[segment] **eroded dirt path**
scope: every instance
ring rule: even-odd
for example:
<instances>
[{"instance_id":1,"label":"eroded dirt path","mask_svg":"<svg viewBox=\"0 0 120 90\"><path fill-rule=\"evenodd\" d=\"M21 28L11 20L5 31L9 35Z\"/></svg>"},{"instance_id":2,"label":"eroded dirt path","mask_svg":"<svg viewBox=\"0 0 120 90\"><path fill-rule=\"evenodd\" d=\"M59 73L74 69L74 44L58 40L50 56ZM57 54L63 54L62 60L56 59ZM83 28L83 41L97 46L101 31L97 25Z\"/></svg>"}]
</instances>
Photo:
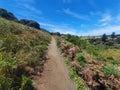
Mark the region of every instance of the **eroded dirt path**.
<instances>
[{"instance_id":1,"label":"eroded dirt path","mask_svg":"<svg viewBox=\"0 0 120 90\"><path fill-rule=\"evenodd\" d=\"M36 76L34 80L35 86L38 90L75 90L75 86L73 82L71 80L69 76L69 74L66 66L63 60L63 59L60 54L57 48L55 39L53 37L51 43L52 44L50 44L47 55L49 59L48 60L45 64L43 74L42 72L42 76L37 77Z\"/></svg>"}]
</instances>

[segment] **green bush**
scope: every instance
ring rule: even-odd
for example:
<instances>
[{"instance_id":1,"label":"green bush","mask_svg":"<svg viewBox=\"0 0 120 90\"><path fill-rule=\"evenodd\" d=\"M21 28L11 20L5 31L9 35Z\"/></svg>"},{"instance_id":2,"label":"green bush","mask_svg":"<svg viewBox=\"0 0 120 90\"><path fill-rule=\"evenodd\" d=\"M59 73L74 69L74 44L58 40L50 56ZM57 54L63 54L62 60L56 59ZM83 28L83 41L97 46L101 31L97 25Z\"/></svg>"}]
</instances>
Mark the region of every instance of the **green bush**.
<instances>
[{"instance_id":1,"label":"green bush","mask_svg":"<svg viewBox=\"0 0 120 90\"><path fill-rule=\"evenodd\" d=\"M70 78L72 78L75 82L77 89L78 90L86 90L88 89L84 86L82 81L80 77L77 75L76 70L71 69L70 74Z\"/></svg>"},{"instance_id":2,"label":"green bush","mask_svg":"<svg viewBox=\"0 0 120 90\"><path fill-rule=\"evenodd\" d=\"M116 65L113 65L109 66L104 66L103 68L103 72L108 75L113 75L117 76L118 75L117 66Z\"/></svg>"},{"instance_id":3,"label":"green bush","mask_svg":"<svg viewBox=\"0 0 120 90\"><path fill-rule=\"evenodd\" d=\"M31 79L23 75L22 76L21 89L22 90L34 90L34 88L33 88Z\"/></svg>"},{"instance_id":4,"label":"green bush","mask_svg":"<svg viewBox=\"0 0 120 90\"><path fill-rule=\"evenodd\" d=\"M110 56L108 57L107 58L107 59L112 60L113 60L115 59L111 56Z\"/></svg>"},{"instance_id":5,"label":"green bush","mask_svg":"<svg viewBox=\"0 0 120 90\"><path fill-rule=\"evenodd\" d=\"M35 46L35 48L39 54L40 57L44 56L45 52L46 49L47 51L47 46L45 45L37 45L39 46Z\"/></svg>"},{"instance_id":6,"label":"green bush","mask_svg":"<svg viewBox=\"0 0 120 90\"><path fill-rule=\"evenodd\" d=\"M111 56L107 57L107 58L109 61L110 62L113 64L117 64L117 63L113 57Z\"/></svg>"},{"instance_id":7,"label":"green bush","mask_svg":"<svg viewBox=\"0 0 120 90\"><path fill-rule=\"evenodd\" d=\"M67 58L64 58L65 63L68 64L71 62L69 61L73 61L71 59L66 57Z\"/></svg>"},{"instance_id":8,"label":"green bush","mask_svg":"<svg viewBox=\"0 0 120 90\"><path fill-rule=\"evenodd\" d=\"M14 82L12 78L7 77L3 76L0 76L0 90L13 90L13 86L12 88L13 82Z\"/></svg>"},{"instance_id":9,"label":"green bush","mask_svg":"<svg viewBox=\"0 0 120 90\"><path fill-rule=\"evenodd\" d=\"M76 55L80 65L83 66L84 66L86 62L85 59L84 55L81 53L79 53Z\"/></svg>"}]
</instances>

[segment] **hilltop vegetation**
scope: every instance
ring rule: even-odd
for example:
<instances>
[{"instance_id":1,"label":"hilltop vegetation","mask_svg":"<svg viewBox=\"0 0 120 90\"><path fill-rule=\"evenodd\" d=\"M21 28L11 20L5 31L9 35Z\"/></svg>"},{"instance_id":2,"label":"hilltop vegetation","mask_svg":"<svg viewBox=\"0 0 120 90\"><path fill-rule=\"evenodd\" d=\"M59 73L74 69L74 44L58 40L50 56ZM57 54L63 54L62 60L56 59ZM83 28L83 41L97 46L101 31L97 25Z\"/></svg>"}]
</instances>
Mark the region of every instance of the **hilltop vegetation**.
<instances>
[{"instance_id":1,"label":"hilltop vegetation","mask_svg":"<svg viewBox=\"0 0 120 90\"><path fill-rule=\"evenodd\" d=\"M14 15L13 13L9 12L6 10L2 8L0 8L0 17L10 20L20 23L24 25L25 25L36 28L36 29L40 29L40 24L37 22L33 20L29 20L25 19L18 20Z\"/></svg>"},{"instance_id":2,"label":"hilltop vegetation","mask_svg":"<svg viewBox=\"0 0 120 90\"><path fill-rule=\"evenodd\" d=\"M12 21L9 21L5 19L1 18L0 19L0 90L34 90L33 85L32 87L32 82L29 76L39 74L41 73L43 69L43 65L46 59L45 56L46 50L51 38L49 34L36 29L19 24Z\"/></svg>"},{"instance_id":3,"label":"hilltop vegetation","mask_svg":"<svg viewBox=\"0 0 120 90\"><path fill-rule=\"evenodd\" d=\"M0 8L0 17L7 18L5 19L17 21L18 20L13 14L13 13L7 11L7 10Z\"/></svg>"},{"instance_id":4,"label":"hilltop vegetation","mask_svg":"<svg viewBox=\"0 0 120 90\"><path fill-rule=\"evenodd\" d=\"M22 24L32 27L39 29L40 29L40 25L35 21L31 20L21 19L19 22Z\"/></svg>"}]
</instances>

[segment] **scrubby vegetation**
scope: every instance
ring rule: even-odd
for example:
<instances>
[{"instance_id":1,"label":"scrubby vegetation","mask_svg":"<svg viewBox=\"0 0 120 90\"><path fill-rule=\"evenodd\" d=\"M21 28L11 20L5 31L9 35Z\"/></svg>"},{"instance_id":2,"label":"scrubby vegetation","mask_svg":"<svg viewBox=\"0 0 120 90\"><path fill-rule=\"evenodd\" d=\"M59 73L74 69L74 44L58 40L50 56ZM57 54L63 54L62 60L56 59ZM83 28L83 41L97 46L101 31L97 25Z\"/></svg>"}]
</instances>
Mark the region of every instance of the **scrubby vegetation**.
<instances>
[{"instance_id":1,"label":"scrubby vegetation","mask_svg":"<svg viewBox=\"0 0 120 90\"><path fill-rule=\"evenodd\" d=\"M34 75L39 74L41 73L43 69L43 65L46 59L45 56L46 50L51 38L49 34L36 29L19 24L12 21L9 21L2 18L0 18L0 90L34 90L32 85L31 76Z\"/></svg>"},{"instance_id":2,"label":"scrubby vegetation","mask_svg":"<svg viewBox=\"0 0 120 90\"><path fill-rule=\"evenodd\" d=\"M120 81L119 83L120 75L120 64L119 60L120 54L119 55L120 50L119 45L119 35L115 35L114 31L111 35L109 35L103 34L103 36L95 37L87 37L89 38L80 37L68 34L66 35L58 35L61 36L61 40L57 38L58 43L58 47L60 47L62 52L63 56L70 58L69 63L68 64L68 60L64 61L74 70L75 77L77 75L78 77L83 79L83 82L81 82L86 84L83 84L89 88L89 89L94 90L111 90L116 89L114 90L119 90L120 86ZM77 90L81 90L83 89L79 89ZM73 74L72 76L74 76ZM80 83L79 85L81 85ZM82 87L84 87L83 85Z\"/></svg>"},{"instance_id":3,"label":"scrubby vegetation","mask_svg":"<svg viewBox=\"0 0 120 90\"><path fill-rule=\"evenodd\" d=\"M60 49L63 56L64 56L64 60L70 72L70 78L74 81L76 85L76 89L79 90L87 90L87 87L82 79L82 78L79 77L78 73L78 69L80 69L79 66L80 68L80 64L84 65L85 58L84 57L81 53L77 53L82 51L77 47L76 47L72 44L62 39L63 38L55 37L57 38L56 41L57 39L57 44ZM79 61L75 61L78 60L79 59ZM76 55L78 56L75 56Z\"/></svg>"},{"instance_id":4,"label":"scrubby vegetation","mask_svg":"<svg viewBox=\"0 0 120 90\"><path fill-rule=\"evenodd\" d=\"M40 24L37 22L33 20L29 20L25 19L18 20L16 16L15 18L15 15L13 13L9 12L6 10L2 8L0 8L0 17L4 18L8 20L14 21L18 23L20 23L24 25L25 25L36 28L36 29L40 29ZM44 30L44 29L43 28L43 30ZM48 32L48 31L47 30L47 32Z\"/></svg>"},{"instance_id":5,"label":"scrubby vegetation","mask_svg":"<svg viewBox=\"0 0 120 90\"><path fill-rule=\"evenodd\" d=\"M19 22L22 24L32 27L39 29L40 29L40 27L39 23L38 23L35 21L31 20L21 19Z\"/></svg>"}]
</instances>

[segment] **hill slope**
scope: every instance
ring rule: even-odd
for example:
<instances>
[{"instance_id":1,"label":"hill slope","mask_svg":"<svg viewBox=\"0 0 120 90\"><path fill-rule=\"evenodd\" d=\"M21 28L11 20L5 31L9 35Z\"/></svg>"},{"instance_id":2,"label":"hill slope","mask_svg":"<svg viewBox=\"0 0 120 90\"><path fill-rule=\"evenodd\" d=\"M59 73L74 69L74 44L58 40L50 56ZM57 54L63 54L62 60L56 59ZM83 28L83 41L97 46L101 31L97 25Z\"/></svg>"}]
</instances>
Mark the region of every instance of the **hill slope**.
<instances>
[{"instance_id":1,"label":"hill slope","mask_svg":"<svg viewBox=\"0 0 120 90\"><path fill-rule=\"evenodd\" d=\"M49 34L36 29L19 24L12 21L9 21L2 18L0 18L0 90L19 90L21 87L21 90L33 90L32 83L31 79L28 76L35 74L37 74L41 72L43 68L43 64L45 59L45 55L47 48L48 45L50 41L51 36Z\"/></svg>"}]
</instances>

